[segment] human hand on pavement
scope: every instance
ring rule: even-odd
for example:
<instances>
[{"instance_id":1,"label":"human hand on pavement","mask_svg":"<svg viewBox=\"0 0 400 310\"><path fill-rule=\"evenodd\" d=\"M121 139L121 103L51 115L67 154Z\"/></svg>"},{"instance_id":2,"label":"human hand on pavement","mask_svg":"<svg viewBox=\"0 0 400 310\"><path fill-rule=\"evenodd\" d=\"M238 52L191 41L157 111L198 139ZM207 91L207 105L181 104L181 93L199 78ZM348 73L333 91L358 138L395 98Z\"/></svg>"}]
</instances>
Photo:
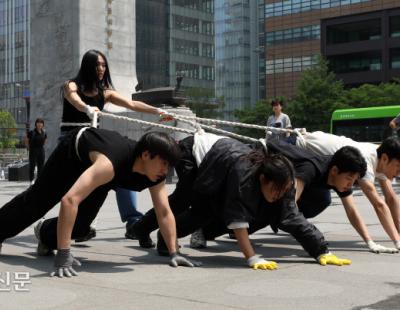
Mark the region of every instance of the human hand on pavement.
<instances>
[{"instance_id":1,"label":"human hand on pavement","mask_svg":"<svg viewBox=\"0 0 400 310\"><path fill-rule=\"evenodd\" d=\"M276 262L272 261L268 261L256 255L255 255L246 260L248 264L248 265L255 270L257 269L268 270L273 270L278 269L278 265Z\"/></svg>"},{"instance_id":2,"label":"human hand on pavement","mask_svg":"<svg viewBox=\"0 0 400 310\"><path fill-rule=\"evenodd\" d=\"M170 266L175 267L181 266L192 267L198 267L202 265L202 263L197 261L190 260L182 255L182 254L175 252L170 254Z\"/></svg>"},{"instance_id":3,"label":"human hand on pavement","mask_svg":"<svg viewBox=\"0 0 400 310\"><path fill-rule=\"evenodd\" d=\"M327 265L335 265L340 266L345 265L349 265L351 264L351 260L347 259L343 259L339 258L335 255L330 253L326 253L319 256L317 259L320 264L324 266Z\"/></svg>"},{"instance_id":4,"label":"human hand on pavement","mask_svg":"<svg viewBox=\"0 0 400 310\"><path fill-rule=\"evenodd\" d=\"M74 258L70 251L70 249L59 249L56 256L55 257L55 263L54 261L55 270L49 274L52 278L55 274L56 275L61 278L65 277L63 276L69 277L74 276L78 276L77 272L72 268L73 264L78 265L76 266L81 266L81 264L78 260Z\"/></svg>"},{"instance_id":5,"label":"human hand on pavement","mask_svg":"<svg viewBox=\"0 0 400 310\"><path fill-rule=\"evenodd\" d=\"M366 242L371 252L379 254L380 253L389 253L394 254L392 253L397 253L400 251L396 248L391 248L380 245L371 240L370 240Z\"/></svg>"}]
</instances>

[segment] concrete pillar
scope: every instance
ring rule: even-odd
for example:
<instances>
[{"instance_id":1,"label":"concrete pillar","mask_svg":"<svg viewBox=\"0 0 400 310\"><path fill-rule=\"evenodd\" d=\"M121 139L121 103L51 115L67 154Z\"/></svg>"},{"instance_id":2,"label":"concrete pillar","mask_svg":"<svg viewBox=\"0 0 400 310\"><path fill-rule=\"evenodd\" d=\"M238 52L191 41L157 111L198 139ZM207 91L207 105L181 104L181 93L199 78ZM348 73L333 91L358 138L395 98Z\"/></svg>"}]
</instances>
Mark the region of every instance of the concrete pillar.
<instances>
[{"instance_id":1,"label":"concrete pillar","mask_svg":"<svg viewBox=\"0 0 400 310\"><path fill-rule=\"evenodd\" d=\"M49 139L47 149L52 150L56 144L59 133L59 124L61 119L62 107L60 89L64 81L74 77L78 72L83 54L90 49L96 49L101 51L107 56L114 85L120 93L129 98L137 82L135 60L135 0L72 0L68 1L60 0L31 0L31 122L38 117L44 117ZM111 106L110 110L118 110Z\"/></svg>"}]
</instances>

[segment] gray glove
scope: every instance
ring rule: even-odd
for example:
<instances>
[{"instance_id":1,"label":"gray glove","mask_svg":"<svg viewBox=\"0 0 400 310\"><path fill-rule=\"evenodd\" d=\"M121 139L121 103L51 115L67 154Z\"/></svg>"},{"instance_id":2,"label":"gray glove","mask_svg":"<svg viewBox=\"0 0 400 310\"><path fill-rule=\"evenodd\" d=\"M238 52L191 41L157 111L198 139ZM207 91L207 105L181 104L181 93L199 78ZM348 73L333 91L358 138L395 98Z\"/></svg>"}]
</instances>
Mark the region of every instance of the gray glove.
<instances>
[{"instance_id":1,"label":"gray glove","mask_svg":"<svg viewBox=\"0 0 400 310\"><path fill-rule=\"evenodd\" d=\"M52 277L57 274L61 279L64 275L68 277L69 277L78 275L76 271L72 268L72 265L75 264L78 266L81 266L81 264L78 260L74 258L70 251L70 249L59 249L55 258L55 264L54 262L55 269L56 270L50 273L51 278Z\"/></svg>"},{"instance_id":2,"label":"gray glove","mask_svg":"<svg viewBox=\"0 0 400 310\"><path fill-rule=\"evenodd\" d=\"M176 252L170 254L170 266L175 267L181 266L194 267L198 267L202 265L202 263L201 262L193 261L190 260L180 254L179 254Z\"/></svg>"}]
</instances>

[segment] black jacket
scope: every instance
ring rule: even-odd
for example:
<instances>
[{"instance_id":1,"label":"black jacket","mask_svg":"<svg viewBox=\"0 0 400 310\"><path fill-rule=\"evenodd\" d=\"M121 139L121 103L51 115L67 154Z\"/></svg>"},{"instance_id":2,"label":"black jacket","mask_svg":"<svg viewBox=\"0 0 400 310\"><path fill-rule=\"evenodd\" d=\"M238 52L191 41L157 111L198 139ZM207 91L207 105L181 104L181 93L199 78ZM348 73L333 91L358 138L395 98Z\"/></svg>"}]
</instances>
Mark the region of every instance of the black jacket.
<instances>
[{"instance_id":1,"label":"black jacket","mask_svg":"<svg viewBox=\"0 0 400 310\"><path fill-rule=\"evenodd\" d=\"M197 171L197 176L193 184L193 196L202 195L215 197L209 200L215 202L204 207L212 208L213 213L227 225L233 222L242 222L255 223L264 222L266 227L269 223L275 232L280 229L291 234L311 256L315 258L324 253L328 252L327 243L322 234L314 225L307 221L299 211L295 203L295 195L294 188L279 201L271 204L264 199L260 188L260 184L255 175L255 167L246 157L254 148L233 139L222 139L217 141L206 155Z\"/></svg>"}]
</instances>

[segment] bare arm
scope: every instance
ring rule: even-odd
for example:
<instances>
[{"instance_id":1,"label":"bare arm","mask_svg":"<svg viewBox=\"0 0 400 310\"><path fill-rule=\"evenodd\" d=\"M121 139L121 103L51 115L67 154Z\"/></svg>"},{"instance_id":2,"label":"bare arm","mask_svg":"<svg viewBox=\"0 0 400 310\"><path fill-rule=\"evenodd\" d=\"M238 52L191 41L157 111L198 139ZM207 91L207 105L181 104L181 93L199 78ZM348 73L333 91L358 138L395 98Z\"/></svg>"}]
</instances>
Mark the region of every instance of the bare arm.
<instances>
[{"instance_id":1,"label":"bare arm","mask_svg":"<svg viewBox=\"0 0 400 310\"><path fill-rule=\"evenodd\" d=\"M373 206L378 217L384 229L391 239L393 241L400 241L400 237L398 232L393 221L389 208L383 199L379 195L373 183L369 181L363 180L359 180L359 184L362 190L369 200Z\"/></svg>"},{"instance_id":2,"label":"bare arm","mask_svg":"<svg viewBox=\"0 0 400 310\"><path fill-rule=\"evenodd\" d=\"M107 101L117 105L134 111L147 113L154 114L160 114L159 109L155 107L148 105L143 102L130 100L122 96L117 92L114 90L106 90L105 95L106 102Z\"/></svg>"},{"instance_id":3,"label":"bare arm","mask_svg":"<svg viewBox=\"0 0 400 310\"><path fill-rule=\"evenodd\" d=\"M248 259L253 256L255 255L255 253L250 241L248 233L247 228L240 228L236 229L233 229L238 244L240 248L246 259Z\"/></svg>"},{"instance_id":4,"label":"bare arm","mask_svg":"<svg viewBox=\"0 0 400 310\"><path fill-rule=\"evenodd\" d=\"M98 187L111 181L114 176L114 172L112 164L107 157L98 153L93 159L94 163L87 169L81 175L71 188L64 196L61 201L61 206L57 226L57 245L58 249L66 249L70 248L72 230L75 222L79 204L91 193Z\"/></svg>"},{"instance_id":5,"label":"bare arm","mask_svg":"<svg viewBox=\"0 0 400 310\"><path fill-rule=\"evenodd\" d=\"M165 181L150 188L149 189L152 199L154 207L161 233L164 239L170 254L176 252L177 252L176 245L176 227L175 218L171 210L169 205L167 191L166 192Z\"/></svg>"},{"instance_id":6,"label":"bare arm","mask_svg":"<svg viewBox=\"0 0 400 310\"><path fill-rule=\"evenodd\" d=\"M380 185L387 204L389 208L394 222L397 230L400 234L400 203L398 198L393 188L392 183L390 180L379 180Z\"/></svg>"},{"instance_id":7,"label":"bare arm","mask_svg":"<svg viewBox=\"0 0 400 310\"><path fill-rule=\"evenodd\" d=\"M301 196L302 193L304 189L304 184L305 186L304 182L301 179L297 178L296 179L295 187L296 191L295 200L297 202Z\"/></svg>"},{"instance_id":8,"label":"bare arm","mask_svg":"<svg viewBox=\"0 0 400 310\"><path fill-rule=\"evenodd\" d=\"M351 224L365 242L372 240L369 234L367 227L364 222L361 216L361 215L355 205L355 201L354 200L353 195L349 195L349 196L341 198L341 200L345 209L348 218Z\"/></svg>"},{"instance_id":9,"label":"bare arm","mask_svg":"<svg viewBox=\"0 0 400 310\"><path fill-rule=\"evenodd\" d=\"M392 129L396 129L398 126L398 124L400 120L400 114L392 120L391 121L389 124L389 125Z\"/></svg>"}]
</instances>

